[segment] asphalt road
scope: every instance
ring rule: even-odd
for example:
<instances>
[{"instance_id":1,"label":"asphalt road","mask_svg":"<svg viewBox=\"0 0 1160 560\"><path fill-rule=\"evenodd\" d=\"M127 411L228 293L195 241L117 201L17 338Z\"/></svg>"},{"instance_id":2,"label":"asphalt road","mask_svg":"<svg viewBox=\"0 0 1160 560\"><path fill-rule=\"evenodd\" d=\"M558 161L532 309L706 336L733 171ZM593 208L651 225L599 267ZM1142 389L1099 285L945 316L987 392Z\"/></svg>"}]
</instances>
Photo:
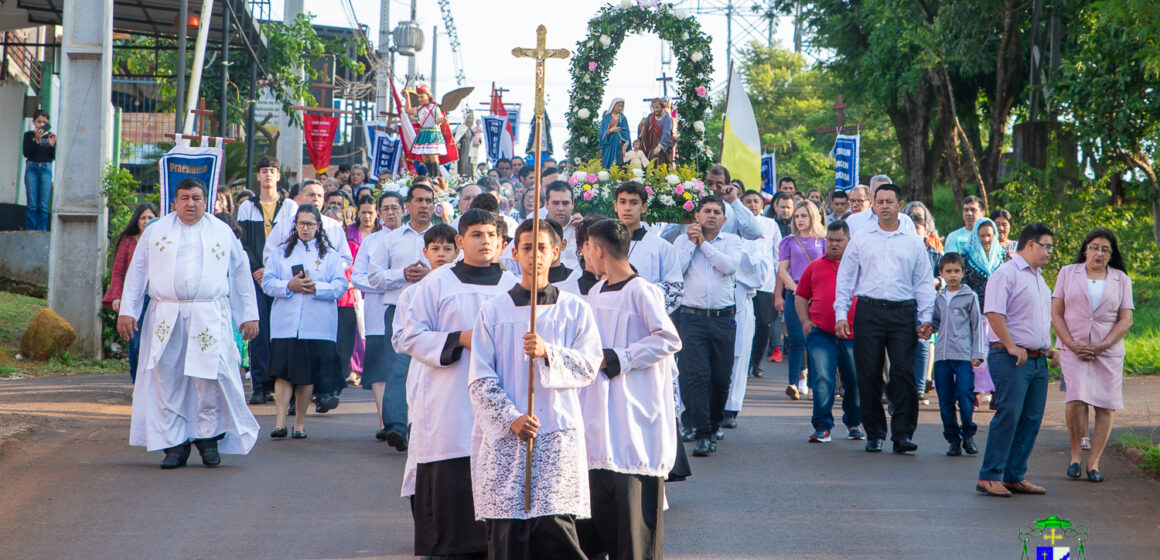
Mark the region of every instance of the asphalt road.
<instances>
[{"instance_id":1,"label":"asphalt road","mask_svg":"<svg viewBox=\"0 0 1160 560\"><path fill-rule=\"evenodd\" d=\"M409 506L398 494L405 457L372 437L377 425L368 391L349 389L339 410L307 419L309 439L272 441L273 404L254 407L264 433L250 456L225 456L221 469L202 469L195 453L188 467L168 472L158 468L162 455L127 446L129 401L127 376L81 377L0 381L0 411L27 433L0 446L0 559L233 558L248 560L410 558L411 526ZM1028 479L1047 487L1048 495L989 498L974 493L980 457L945 457L936 405L923 407L917 437L920 449L914 456L864 453L862 443L845 440L841 428L831 444L809 444L809 401L790 402L782 393L780 364L765 379L752 382L739 429L730 430L714 457L693 459L693 477L667 487L671 507L666 517L666 556L677 559L712 558L840 559L1020 558L1019 527L1054 514L1087 526L1091 536L1084 546L1090 558L1160 558L1160 532L1155 504L1160 504L1160 483L1135 476L1123 460L1108 455L1101 468L1109 481L1099 485L1065 479L1066 443L1061 417L1062 397L1053 384L1048 417L1032 458ZM1032 555L1047 542L1037 538L1028 544Z\"/></svg>"}]
</instances>

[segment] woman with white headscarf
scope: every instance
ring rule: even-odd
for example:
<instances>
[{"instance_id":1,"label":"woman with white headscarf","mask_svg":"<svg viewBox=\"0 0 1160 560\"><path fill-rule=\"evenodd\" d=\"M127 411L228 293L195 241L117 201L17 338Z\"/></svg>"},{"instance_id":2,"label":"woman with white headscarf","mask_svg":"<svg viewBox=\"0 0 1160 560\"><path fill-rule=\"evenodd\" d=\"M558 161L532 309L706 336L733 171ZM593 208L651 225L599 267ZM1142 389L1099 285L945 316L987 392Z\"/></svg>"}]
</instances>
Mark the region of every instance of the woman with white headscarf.
<instances>
[{"instance_id":1,"label":"woman with white headscarf","mask_svg":"<svg viewBox=\"0 0 1160 560\"><path fill-rule=\"evenodd\" d=\"M615 165L622 165L625 147L630 141L627 118L623 115L624 103L623 98L613 98L603 115L601 122L599 137L599 143L603 168L610 168Z\"/></svg>"}]
</instances>

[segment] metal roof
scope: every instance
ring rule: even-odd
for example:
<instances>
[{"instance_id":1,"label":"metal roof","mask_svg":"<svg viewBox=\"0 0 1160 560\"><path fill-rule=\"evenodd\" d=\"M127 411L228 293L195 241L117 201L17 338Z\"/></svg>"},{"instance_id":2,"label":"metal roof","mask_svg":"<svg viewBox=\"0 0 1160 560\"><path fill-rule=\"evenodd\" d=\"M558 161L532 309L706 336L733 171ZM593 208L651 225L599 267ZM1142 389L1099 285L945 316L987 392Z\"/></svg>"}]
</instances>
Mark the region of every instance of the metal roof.
<instances>
[{"instance_id":1,"label":"metal roof","mask_svg":"<svg viewBox=\"0 0 1160 560\"><path fill-rule=\"evenodd\" d=\"M114 31L169 36L177 35L177 30L174 21L180 10L180 0L114 0ZM28 12L29 22L34 25L62 25L62 6L65 1L85 1L81 0L17 0L16 6ZM233 1L233 11L242 29L250 29L265 42L257 22L243 2ZM208 39L211 42L221 43L223 23L222 15L227 8L224 0L218 0L214 4ZM244 44L244 40L236 30L231 35L231 44ZM196 15L200 7L200 2L189 0L189 12ZM197 29L190 29L188 35L190 39L196 38ZM207 18L201 18L204 25Z\"/></svg>"}]
</instances>

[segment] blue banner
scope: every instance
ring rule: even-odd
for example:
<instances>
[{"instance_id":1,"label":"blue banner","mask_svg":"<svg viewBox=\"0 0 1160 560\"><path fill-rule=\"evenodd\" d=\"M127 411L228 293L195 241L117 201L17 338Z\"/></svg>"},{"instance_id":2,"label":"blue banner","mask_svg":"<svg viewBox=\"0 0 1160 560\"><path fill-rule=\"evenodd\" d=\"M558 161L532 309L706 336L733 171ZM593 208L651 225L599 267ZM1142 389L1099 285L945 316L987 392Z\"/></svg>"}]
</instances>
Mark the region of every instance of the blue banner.
<instances>
[{"instance_id":1,"label":"blue banner","mask_svg":"<svg viewBox=\"0 0 1160 560\"><path fill-rule=\"evenodd\" d=\"M397 134L391 133L376 136L376 144L374 147L371 172L373 177L378 177L384 172L389 172L391 176L392 180L397 178L397 172L402 151L401 142Z\"/></svg>"},{"instance_id":2,"label":"blue banner","mask_svg":"<svg viewBox=\"0 0 1160 560\"><path fill-rule=\"evenodd\" d=\"M776 157L775 153L771 153L762 155L761 162L761 193L766 200L772 199L776 192Z\"/></svg>"},{"instance_id":3,"label":"blue banner","mask_svg":"<svg viewBox=\"0 0 1160 560\"><path fill-rule=\"evenodd\" d=\"M196 177L208 186L207 211L212 213L219 181L223 151L220 147L188 148L176 147L159 160L160 176L160 211L163 216L171 211L177 184L186 177Z\"/></svg>"},{"instance_id":4,"label":"blue banner","mask_svg":"<svg viewBox=\"0 0 1160 560\"><path fill-rule=\"evenodd\" d=\"M486 146L486 152L488 161L493 164L497 160L502 157L511 157L511 138L506 138L505 121L503 117L488 115L482 117Z\"/></svg>"},{"instance_id":5,"label":"blue banner","mask_svg":"<svg viewBox=\"0 0 1160 560\"><path fill-rule=\"evenodd\" d=\"M831 155L836 159L835 190L840 191L847 191L859 184L859 164L860 136L839 135L832 150Z\"/></svg>"},{"instance_id":6,"label":"blue banner","mask_svg":"<svg viewBox=\"0 0 1160 560\"><path fill-rule=\"evenodd\" d=\"M508 121L511 127L513 140L519 138L520 110L518 107L507 107L505 104L505 110L508 115ZM514 155L514 153L508 156Z\"/></svg>"}]
</instances>

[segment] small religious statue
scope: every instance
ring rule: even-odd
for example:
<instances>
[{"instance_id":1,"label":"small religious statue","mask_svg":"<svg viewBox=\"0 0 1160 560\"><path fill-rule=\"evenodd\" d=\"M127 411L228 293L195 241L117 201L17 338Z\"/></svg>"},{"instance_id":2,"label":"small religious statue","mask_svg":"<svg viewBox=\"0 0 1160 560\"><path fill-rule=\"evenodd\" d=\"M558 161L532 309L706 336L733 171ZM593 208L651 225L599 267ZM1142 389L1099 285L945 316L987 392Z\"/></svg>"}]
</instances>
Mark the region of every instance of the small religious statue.
<instances>
[{"instance_id":1,"label":"small religious statue","mask_svg":"<svg viewBox=\"0 0 1160 560\"><path fill-rule=\"evenodd\" d=\"M541 162L551 158L553 152L553 148L550 130L551 125L549 116L546 112L544 115L544 124L541 129L540 158ZM533 114L527 143L525 149L525 153L530 155L534 153L534 145L537 117Z\"/></svg>"},{"instance_id":2,"label":"small religious statue","mask_svg":"<svg viewBox=\"0 0 1160 560\"><path fill-rule=\"evenodd\" d=\"M624 165L624 152L630 140L627 118L623 115L624 103L623 98L613 98L602 117L599 135L599 144L601 151L602 167L607 169L617 165Z\"/></svg>"},{"instance_id":3,"label":"small religious statue","mask_svg":"<svg viewBox=\"0 0 1160 560\"><path fill-rule=\"evenodd\" d=\"M672 164L673 132L673 121L669 112L665 110L665 101L660 98L654 98L651 103L652 112L642 120L638 128L638 136L642 142L644 150L650 160L659 164Z\"/></svg>"},{"instance_id":4,"label":"small religious statue","mask_svg":"<svg viewBox=\"0 0 1160 560\"><path fill-rule=\"evenodd\" d=\"M630 169L638 168L645 169L649 163L649 159L644 150L642 140L638 138L637 140L633 141L632 149L625 151L624 161L626 165Z\"/></svg>"},{"instance_id":5,"label":"small religious statue","mask_svg":"<svg viewBox=\"0 0 1160 560\"><path fill-rule=\"evenodd\" d=\"M419 129L410 152L418 157L427 170L427 175L433 178L440 178L439 165L453 163L459 159L459 151L447 120L446 114L456 109L462 101L475 88L469 87L456 89L444 94L441 103L437 104L429 87L422 83L415 91L406 90L405 111Z\"/></svg>"}]
</instances>

